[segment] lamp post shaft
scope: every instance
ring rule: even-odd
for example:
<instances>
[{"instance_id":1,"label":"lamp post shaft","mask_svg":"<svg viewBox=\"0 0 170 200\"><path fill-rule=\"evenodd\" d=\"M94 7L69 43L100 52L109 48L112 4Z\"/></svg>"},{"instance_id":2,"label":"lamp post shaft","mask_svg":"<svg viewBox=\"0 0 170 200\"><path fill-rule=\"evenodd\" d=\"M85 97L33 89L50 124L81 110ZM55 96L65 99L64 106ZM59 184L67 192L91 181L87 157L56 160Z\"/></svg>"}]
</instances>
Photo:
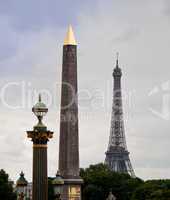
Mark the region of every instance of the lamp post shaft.
<instances>
[{"instance_id":1,"label":"lamp post shaft","mask_svg":"<svg viewBox=\"0 0 170 200\"><path fill-rule=\"evenodd\" d=\"M48 185L47 168L47 145L42 146L37 144L34 144L33 147L33 200L48 200Z\"/></svg>"}]
</instances>

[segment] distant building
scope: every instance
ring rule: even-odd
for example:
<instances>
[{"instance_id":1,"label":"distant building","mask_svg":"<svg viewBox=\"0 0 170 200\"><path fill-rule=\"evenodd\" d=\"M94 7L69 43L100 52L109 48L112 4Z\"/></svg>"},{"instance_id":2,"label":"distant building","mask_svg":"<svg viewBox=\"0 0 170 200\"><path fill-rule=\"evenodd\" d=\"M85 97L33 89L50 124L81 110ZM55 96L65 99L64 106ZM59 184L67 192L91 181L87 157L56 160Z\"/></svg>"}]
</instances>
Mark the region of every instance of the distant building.
<instances>
[{"instance_id":1,"label":"distant building","mask_svg":"<svg viewBox=\"0 0 170 200\"><path fill-rule=\"evenodd\" d=\"M122 72L120 67L119 66L118 59L117 57L117 62L113 72L113 80L114 84L113 91L113 99L112 110L111 125L109 143L108 148L106 154L105 162L109 167L112 171L123 173L127 173L131 175L132 177L136 177L135 176L130 160L129 155L129 153L127 149L125 135L124 125L123 116L122 96L121 89L121 80Z\"/></svg>"},{"instance_id":2,"label":"distant building","mask_svg":"<svg viewBox=\"0 0 170 200\"><path fill-rule=\"evenodd\" d=\"M23 199L24 200L32 200L32 183L28 183L27 180L26 180L23 172L21 172L20 176L16 183L15 190L17 194L17 200Z\"/></svg>"}]
</instances>

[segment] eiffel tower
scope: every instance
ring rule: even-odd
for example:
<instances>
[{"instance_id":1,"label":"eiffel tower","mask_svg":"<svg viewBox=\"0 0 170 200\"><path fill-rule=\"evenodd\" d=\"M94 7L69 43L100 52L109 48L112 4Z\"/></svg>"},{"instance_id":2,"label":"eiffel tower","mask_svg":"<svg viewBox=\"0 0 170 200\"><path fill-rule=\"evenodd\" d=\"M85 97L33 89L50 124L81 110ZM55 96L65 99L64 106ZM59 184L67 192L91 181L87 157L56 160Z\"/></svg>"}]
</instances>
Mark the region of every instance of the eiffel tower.
<instances>
[{"instance_id":1,"label":"eiffel tower","mask_svg":"<svg viewBox=\"0 0 170 200\"><path fill-rule=\"evenodd\" d=\"M129 154L126 143L124 126L123 115L122 101L121 84L121 80L122 72L118 62L118 55L117 53L116 67L114 68L113 75L113 79L114 84L113 91L113 99L112 110L111 125L109 143L108 148L106 154L105 162L109 167L111 170L116 172L123 173L127 173L131 175L132 177L136 177L130 161Z\"/></svg>"}]
</instances>

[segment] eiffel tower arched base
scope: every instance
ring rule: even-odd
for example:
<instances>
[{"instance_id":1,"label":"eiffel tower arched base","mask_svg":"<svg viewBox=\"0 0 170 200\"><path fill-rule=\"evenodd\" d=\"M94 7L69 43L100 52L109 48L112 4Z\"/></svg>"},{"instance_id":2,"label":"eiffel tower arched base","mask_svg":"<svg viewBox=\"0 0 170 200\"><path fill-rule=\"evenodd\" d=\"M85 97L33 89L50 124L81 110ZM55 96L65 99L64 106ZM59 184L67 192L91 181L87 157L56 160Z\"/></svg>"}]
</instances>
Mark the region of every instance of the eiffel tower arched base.
<instances>
[{"instance_id":1,"label":"eiffel tower arched base","mask_svg":"<svg viewBox=\"0 0 170 200\"><path fill-rule=\"evenodd\" d=\"M106 152L106 157L105 162L112 171L122 173L127 173L133 177L135 177L135 174L132 167L129 156L129 152L123 148L119 147L114 147L112 148Z\"/></svg>"}]
</instances>

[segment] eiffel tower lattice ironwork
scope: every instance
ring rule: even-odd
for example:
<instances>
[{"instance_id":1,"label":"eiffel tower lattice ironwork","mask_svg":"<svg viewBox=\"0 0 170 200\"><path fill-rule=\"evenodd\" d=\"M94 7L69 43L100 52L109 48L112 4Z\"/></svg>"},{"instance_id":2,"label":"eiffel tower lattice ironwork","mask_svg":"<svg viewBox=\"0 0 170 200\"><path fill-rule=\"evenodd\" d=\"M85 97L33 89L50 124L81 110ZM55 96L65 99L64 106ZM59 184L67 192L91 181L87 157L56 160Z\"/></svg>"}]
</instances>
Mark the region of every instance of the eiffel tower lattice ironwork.
<instances>
[{"instance_id":1,"label":"eiffel tower lattice ironwork","mask_svg":"<svg viewBox=\"0 0 170 200\"><path fill-rule=\"evenodd\" d=\"M136 177L130 161L129 154L126 143L124 125L123 114L122 101L121 84L121 80L122 72L118 62L118 54L117 56L116 67L114 68L113 75L113 79L114 84L113 91L113 99L112 110L111 125L109 143L108 148L106 154L105 162L109 167L111 170L116 172L123 173L127 173L131 175L132 177Z\"/></svg>"}]
</instances>

